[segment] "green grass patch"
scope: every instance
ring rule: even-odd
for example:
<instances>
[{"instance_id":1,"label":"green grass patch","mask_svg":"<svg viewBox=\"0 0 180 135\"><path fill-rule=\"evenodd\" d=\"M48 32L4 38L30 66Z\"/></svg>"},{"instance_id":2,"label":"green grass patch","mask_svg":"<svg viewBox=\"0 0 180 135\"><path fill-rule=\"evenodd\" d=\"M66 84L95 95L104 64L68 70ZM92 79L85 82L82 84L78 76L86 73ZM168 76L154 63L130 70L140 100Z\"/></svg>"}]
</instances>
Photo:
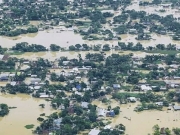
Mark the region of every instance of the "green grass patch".
<instances>
[{"instance_id":1,"label":"green grass patch","mask_svg":"<svg viewBox=\"0 0 180 135\"><path fill-rule=\"evenodd\" d=\"M122 92L120 93L116 93L116 95L123 97L134 97L138 98L139 96L138 95L140 94L136 93L126 92Z\"/></svg>"},{"instance_id":2,"label":"green grass patch","mask_svg":"<svg viewBox=\"0 0 180 135\"><path fill-rule=\"evenodd\" d=\"M12 52L7 53L5 54L12 55L21 55L25 53L26 52L14 51Z\"/></svg>"},{"instance_id":3,"label":"green grass patch","mask_svg":"<svg viewBox=\"0 0 180 135\"><path fill-rule=\"evenodd\" d=\"M146 82L150 84L150 85L159 86L165 86L167 84L163 81L159 80L151 80Z\"/></svg>"},{"instance_id":4,"label":"green grass patch","mask_svg":"<svg viewBox=\"0 0 180 135\"><path fill-rule=\"evenodd\" d=\"M126 90L130 90L134 87L132 86L121 86L121 89Z\"/></svg>"},{"instance_id":5,"label":"green grass patch","mask_svg":"<svg viewBox=\"0 0 180 135\"><path fill-rule=\"evenodd\" d=\"M12 72L10 73L15 72L17 71L14 69L0 69L0 72Z\"/></svg>"},{"instance_id":6,"label":"green grass patch","mask_svg":"<svg viewBox=\"0 0 180 135\"><path fill-rule=\"evenodd\" d=\"M174 55L178 53L179 53L179 51L173 50L154 50L152 51L145 51L143 52L150 53L156 53L163 54Z\"/></svg>"},{"instance_id":7,"label":"green grass patch","mask_svg":"<svg viewBox=\"0 0 180 135\"><path fill-rule=\"evenodd\" d=\"M32 124L28 125L25 126L26 129L30 129L34 128L34 125Z\"/></svg>"}]
</instances>

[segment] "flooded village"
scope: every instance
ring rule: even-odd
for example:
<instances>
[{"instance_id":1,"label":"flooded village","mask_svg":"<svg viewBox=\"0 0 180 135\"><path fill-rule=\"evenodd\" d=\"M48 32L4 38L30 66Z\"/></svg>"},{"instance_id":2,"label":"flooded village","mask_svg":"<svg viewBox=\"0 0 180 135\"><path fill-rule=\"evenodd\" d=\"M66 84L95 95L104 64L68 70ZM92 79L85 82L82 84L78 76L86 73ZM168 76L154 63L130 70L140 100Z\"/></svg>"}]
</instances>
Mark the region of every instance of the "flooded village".
<instances>
[{"instance_id":1,"label":"flooded village","mask_svg":"<svg viewBox=\"0 0 180 135\"><path fill-rule=\"evenodd\" d=\"M179 0L68 0L26 0L0 0L0 130L0 135L96 135L180 135L180 16L180 11Z\"/></svg>"}]
</instances>

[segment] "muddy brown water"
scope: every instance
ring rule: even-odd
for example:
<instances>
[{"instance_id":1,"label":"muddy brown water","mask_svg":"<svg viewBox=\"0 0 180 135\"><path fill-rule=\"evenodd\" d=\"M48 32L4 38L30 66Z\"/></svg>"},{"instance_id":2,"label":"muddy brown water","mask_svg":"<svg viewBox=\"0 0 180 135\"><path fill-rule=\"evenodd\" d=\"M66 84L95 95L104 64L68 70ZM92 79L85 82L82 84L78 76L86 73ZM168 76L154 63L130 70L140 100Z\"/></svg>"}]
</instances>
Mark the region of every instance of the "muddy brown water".
<instances>
[{"instance_id":1,"label":"muddy brown water","mask_svg":"<svg viewBox=\"0 0 180 135\"><path fill-rule=\"evenodd\" d=\"M171 110L167 111L167 108L163 108L163 111L151 110L141 112L137 112L133 111L136 106L141 103L127 104L120 105L117 101L116 101L112 99L110 104L112 108L118 106L120 106L120 111L121 109L120 115L119 115L112 119L112 123L110 125L113 127L121 123L125 125L126 127L126 134L129 135L147 135L148 133L152 134L153 130L152 129L153 126L157 124L161 127L168 127L171 129L174 127L180 127L179 122L180 124L180 111L175 111ZM107 109L108 105L105 104L97 100L93 101L93 103L99 107ZM128 119L125 118L127 117ZM130 119L132 120L127 120Z\"/></svg>"},{"instance_id":2,"label":"muddy brown water","mask_svg":"<svg viewBox=\"0 0 180 135\"><path fill-rule=\"evenodd\" d=\"M34 98L29 95L21 94L13 95L5 94L7 95L1 94L0 95L0 103L5 103L9 105L7 106L14 107L18 107L14 109L10 109L10 111L8 115L4 117L0 117L0 135L32 135L32 130L34 129L27 129L23 126L30 124L34 124L36 128L40 123L36 120L39 116L40 114L45 113L46 115L47 116L54 112L54 111L50 106L50 102L48 102L43 99L38 99ZM39 105L40 104L45 104L45 108L42 109Z\"/></svg>"}]
</instances>

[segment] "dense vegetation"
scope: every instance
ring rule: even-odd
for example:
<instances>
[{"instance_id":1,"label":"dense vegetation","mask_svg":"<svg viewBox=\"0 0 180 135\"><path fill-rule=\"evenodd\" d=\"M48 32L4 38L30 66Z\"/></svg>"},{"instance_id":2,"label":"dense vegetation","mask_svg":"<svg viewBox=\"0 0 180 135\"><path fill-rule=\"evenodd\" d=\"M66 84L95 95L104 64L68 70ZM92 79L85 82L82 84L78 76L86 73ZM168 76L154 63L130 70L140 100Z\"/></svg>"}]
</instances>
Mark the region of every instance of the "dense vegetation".
<instances>
[{"instance_id":1,"label":"dense vegetation","mask_svg":"<svg viewBox=\"0 0 180 135\"><path fill-rule=\"evenodd\" d=\"M7 104L0 104L0 117L3 117L9 113L9 109Z\"/></svg>"}]
</instances>

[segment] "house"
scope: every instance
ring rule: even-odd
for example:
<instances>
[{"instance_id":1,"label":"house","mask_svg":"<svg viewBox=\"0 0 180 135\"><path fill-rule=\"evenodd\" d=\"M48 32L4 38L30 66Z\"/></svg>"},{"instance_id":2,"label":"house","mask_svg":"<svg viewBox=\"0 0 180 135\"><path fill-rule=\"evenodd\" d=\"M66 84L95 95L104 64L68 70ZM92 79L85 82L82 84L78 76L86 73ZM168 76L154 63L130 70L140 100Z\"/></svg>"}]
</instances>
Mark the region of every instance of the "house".
<instances>
[{"instance_id":1,"label":"house","mask_svg":"<svg viewBox=\"0 0 180 135\"><path fill-rule=\"evenodd\" d=\"M41 88L41 86L34 86L34 89L37 90Z\"/></svg>"},{"instance_id":2,"label":"house","mask_svg":"<svg viewBox=\"0 0 180 135\"><path fill-rule=\"evenodd\" d=\"M87 109L89 104L88 102L81 102L81 107L85 109Z\"/></svg>"},{"instance_id":3,"label":"house","mask_svg":"<svg viewBox=\"0 0 180 135\"><path fill-rule=\"evenodd\" d=\"M64 66L66 66L71 62L69 61L64 61L62 62Z\"/></svg>"},{"instance_id":4,"label":"house","mask_svg":"<svg viewBox=\"0 0 180 135\"><path fill-rule=\"evenodd\" d=\"M31 67L27 65L23 65L20 69L20 71L24 71L30 68Z\"/></svg>"},{"instance_id":5,"label":"house","mask_svg":"<svg viewBox=\"0 0 180 135\"><path fill-rule=\"evenodd\" d=\"M55 119L53 122L54 127L57 129L59 129L62 121L62 118L58 118L60 119Z\"/></svg>"},{"instance_id":6,"label":"house","mask_svg":"<svg viewBox=\"0 0 180 135\"><path fill-rule=\"evenodd\" d=\"M174 105L173 108L175 111L180 110L180 106L178 106Z\"/></svg>"},{"instance_id":7,"label":"house","mask_svg":"<svg viewBox=\"0 0 180 135\"><path fill-rule=\"evenodd\" d=\"M39 93L40 97L39 95L39 98L49 98L51 96L47 95L45 94L47 93Z\"/></svg>"},{"instance_id":8,"label":"house","mask_svg":"<svg viewBox=\"0 0 180 135\"><path fill-rule=\"evenodd\" d=\"M163 102L156 102L155 104L159 106L163 106Z\"/></svg>"},{"instance_id":9,"label":"house","mask_svg":"<svg viewBox=\"0 0 180 135\"><path fill-rule=\"evenodd\" d=\"M141 85L141 87L140 87L142 91L146 91L146 92L151 90L152 92L152 88L149 86L145 85Z\"/></svg>"},{"instance_id":10,"label":"house","mask_svg":"<svg viewBox=\"0 0 180 135\"><path fill-rule=\"evenodd\" d=\"M176 76L174 76L173 79L176 80L180 80L180 77Z\"/></svg>"},{"instance_id":11,"label":"house","mask_svg":"<svg viewBox=\"0 0 180 135\"><path fill-rule=\"evenodd\" d=\"M113 128L109 125L107 125L103 128L106 129L110 129Z\"/></svg>"},{"instance_id":12,"label":"house","mask_svg":"<svg viewBox=\"0 0 180 135\"><path fill-rule=\"evenodd\" d=\"M167 87L169 87L174 88L179 87L180 83L179 84L179 80L166 80L163 82L165 82Z\"/></svg>"},{"instance_id":13,"label":"house","mask_svg":"<svg viewBox=\"0 0 180 135\"><path fill-rule=\"evenodd\" d=\"M7 54L3 55L0 55L0 60L6 61L7 59L8 61L9 55Z\"/></svg>"},{"instance_id":14,"label":"house","mask_svg":"<svg viewBox=\"0 0 180 135\"><path fill-rule=\"evenodd\" d=\"M8 81L9 77L9 75L7 74L0 74L0 81Z\"/></svg>"},{"instance_id":15,"label":"house","mask_svg":"<svg viewBox=\"0 0 180 135\"><path fill-rule=\"evenodd\" d=\"M131 97L127 98L130 102L136 102L137 101L135 97Z\"/></svg>"},{"instance_id":16,"label":"house","mask_svg":"<svg viewBox=\"0 0 180 135\"><path fill-rule=\"evenodd\" d=\"M180 94L180 90L176 90L176 94Z\"/></svg>"},{"instance_id":17,"label":"house","mask_svg":"<svg viewBox=\"0 0 180 135\"><path fill-rule=\"evenodd\" d=\"M31 84L35 85L40 83L41 81L41 79L39 78L31 78L30 83L31 81Z\"/></svg>"},{"instance_id":18,"label":"house","mask_svg":"<svg viewBox=\"0 0 180 135\"><path fill-rule=\"evenodd\" d=\"M113 84L113 89L117 90L120 89L120 85L118 84Z\"/></svg>"},{"instance_id":19,"label":"house","mask_svg":"<svg viewBox=\"0 0 180 135\"><path fill-rule=\"evenodd\" d=\"M101 116L104 117L106 116L107 112L107 110L102 108L98 108L96 109L97 111L97 115L101 117Z\"/></svg>"},{"instance_id":20,"label":"house","mask_svg":"<svg viewBox=\"0 0 180 135\"><path fill-rule=\"evenodd\" d=\"M11 84L10 85L14 86L18 83L14 81L9 83Z\"/></svg>"},{"instance_id":21,"label":"house","mask_svg":"<svg viewBox=\"0 0 180 135\"><path fill-rule=\"evenodd\" d=\"M90 135L98 135L100 132L100 130L98 129L93 129L87 134Z\"/></svg>"},{"instance_id":22,"label":"house","mask_svg":"<svg viewBox=\"0 0 180 135\"><path fill-rule=\"evenodd\" d=\"M79 83L77 86L76 84L76 89L79 90L81 90L81 85Z\"/></svg>"},{"instance_id":23,"label":"house","mask_svg":"<svg viewBox=\"0 0 180 135\"><path fill-rule=\"evenodd\" d=\"M83 96L83 93L76 91L75 90L75 94L81 96Z\"/></svg>"},{"instance_id":24,"label":"house","mask_svg":"<svg viewBox=\"0 0 180 135\"><path fill-rule=\"evenodd\" d=\"M24 61L23 64L29 64L31 62L27 61Z\"/></svg>"},{"instance_id":25,"label":"house","mask_svg":"<svg viewBox=\"0 0 180 135\"><path fill-rule=\"evenodd\" d=\"M68 107L68 109L67 109L69 114L74 114L74 108L72 107Z\"/></svg>"},{"instance_id":26,"label":"house","mask_svg":"<svg viewBox=\"0 0 180 135\"><path fill-rule=\"evenodd\" d=\"M79 81L82 79L80 78L82 77L78 76L74 78Z\"/></svg>"},{"instance_id":27,"label":"house","mask_svg":"<svg viewBox=\"0 0 180 135\"><path fill-rule=\"evenodd\" d=\"M107 117L115 117L115 115L114 110L110 110L112 111L108 111L106 114Z\"/></svg>"},{"instance_id":28,"label":"house","mask_svg":"<svg viewBox=\"0 0 180 135\"><path fill-rule=\"evenodd\" d=\"M129 33L132 34L136 34L137 32L137 30L135 29L129 29Z\"/></svg>"},{"instance_id":29,"label":"house","mask_svg":"<svg viewBox=\"0 0 180 135\"><path fill-rule=\"evenodd\" d=\"M32 78L36 78L38 76L36 75L31 75Z\"/></svg>"}]
</instances>

